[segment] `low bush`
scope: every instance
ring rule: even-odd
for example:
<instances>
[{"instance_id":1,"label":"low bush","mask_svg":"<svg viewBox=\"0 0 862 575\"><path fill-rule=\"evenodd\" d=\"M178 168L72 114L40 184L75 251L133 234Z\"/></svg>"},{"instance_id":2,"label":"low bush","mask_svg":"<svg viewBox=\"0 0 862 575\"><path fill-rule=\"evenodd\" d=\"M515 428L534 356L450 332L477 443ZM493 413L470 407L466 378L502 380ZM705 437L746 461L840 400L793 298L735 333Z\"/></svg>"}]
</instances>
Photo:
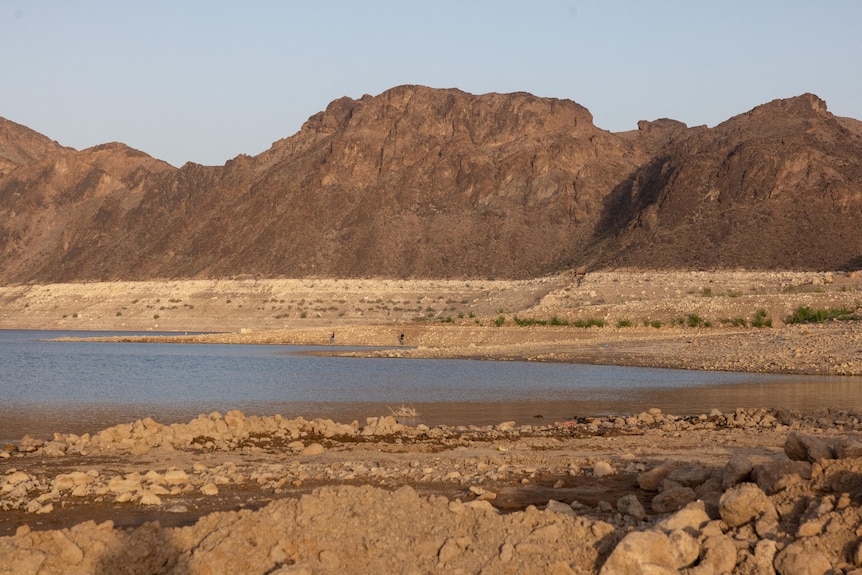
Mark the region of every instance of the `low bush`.
<instances>
[{"instance_id":1,"label":"low bush","mask_svg":"<svg viewBox=\"0 0 862 575\"><path fill-rule=\"evenodd\" d=\"M822 308L813 309L807 306L799 306L792 315L785 319L785 323L789 324L804 323L817 323L834 320L843 321L852 321L862 319L859 315L853 311L846 308L835 309L831 308L826 309Z\"/></svg>"},{"instance_id":2,"label":"low bush","mask_svg":"<svg viewBox=\"0 0 862 575\"><path fill-rule=\"evenodd\" d=\"M751 323L752 327L760 328L767 327L772 327L772 320L764 308L756 312L754 320Z\"/></svg>"},{"instance_id":3,"label":"low bush","mask_svg":"<svg viewBox=\"0 0 862 575\"><path fill-rule=\"evenodd\" d=\"M522 327L526 326L539 325L545 325L548 323L543 320L538 320L534 318L520 318L516 316L512 319L517 325Z\"/></svg>"},{"instance_id":4,"label":"low bush","mask_svg":"<svg viewBox=\"0 0 862 575\"><path fill-rule=\"evenodd\" d=\"M601 327L605 327L605 321L598 319L591 318L587 320L578 320L574 322L574 326L580 328Z\"/></svg>"}]
</instances>

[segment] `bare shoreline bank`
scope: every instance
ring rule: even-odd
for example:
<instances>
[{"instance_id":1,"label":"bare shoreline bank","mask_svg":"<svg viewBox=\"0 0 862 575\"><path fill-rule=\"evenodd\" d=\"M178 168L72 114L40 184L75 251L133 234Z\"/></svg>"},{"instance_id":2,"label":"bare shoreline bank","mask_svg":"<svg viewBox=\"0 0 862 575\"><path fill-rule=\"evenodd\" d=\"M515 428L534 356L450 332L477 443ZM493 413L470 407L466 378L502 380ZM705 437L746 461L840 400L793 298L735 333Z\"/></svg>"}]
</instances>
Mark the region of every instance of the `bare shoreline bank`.
<instances>
[{"instance_id":1,"label":"bare shoreline bank","mask_svg":"<svg viewBox=\"0 0 862 575\"><path fill-rule=\"evenodd\" d=\"M170 337L120 336L118 340L303 345L328 345L351 346L388 348L352 352L377 357L460 358L566 362L740 372L862 376L862 321L842 321L788 325L784 321L799 308L862 311L862 274L811 272L691 272L621 271L595 273L580 277L562 275L526 281L342 279L268 280L190 280L18 286L0 287L0 329L76 330L85 338L88 331L172 332ZM207 332L186 337L189 332Z\"/></svg>"}]
</instances>

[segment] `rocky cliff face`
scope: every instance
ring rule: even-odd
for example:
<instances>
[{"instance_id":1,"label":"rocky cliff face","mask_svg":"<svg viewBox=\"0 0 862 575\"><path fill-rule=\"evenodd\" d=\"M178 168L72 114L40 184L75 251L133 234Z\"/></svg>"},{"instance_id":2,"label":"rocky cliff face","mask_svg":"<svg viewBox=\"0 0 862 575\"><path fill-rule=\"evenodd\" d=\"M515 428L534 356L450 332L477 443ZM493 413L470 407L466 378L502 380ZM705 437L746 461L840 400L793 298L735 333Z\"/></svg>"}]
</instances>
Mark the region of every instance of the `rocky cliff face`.
<instances>
[{"instance_id":1,"label":"rocky cliff face","mask_svg":"<svg viewBox=\"0 0 862 575\"><path fill-rule=\"evenodd\" d=\"M215 277L244 275L279 276L500 277L525 278L583 266L834 268L862 265L862 232L851 224L860 221L862 134L857 121L832 117L818 98L808 95L767 104L712 128L691 128L671 120L641 122L636 132L615 135L594 126L589 111L573 102L535 97L525 93L473 95L458 91L401 85L375 97L342 98L309 119L300 131L255 157L240 156L217 168L188 164L178 169L117 143L77 152L10 122L0 124L0 282Z\"/></svg>"},{"instance_id":2,"label":"rocky cliff face","mask_svg":"<svg viewBox=\"0 0 862 575\"><path fill-rule=\"evenodd\" d=\"M610 263L647 267L721 268L726 267L818 269L826 265L835 269L862 268L862 133L857 122L832 116L821 99L808 93L795 99L777 100L730 119L713 129L695 128L671 138L650 162L639 168L629 184L623 186L613 198L613 213L619 215Z\"/></svg>"}]
</instances>

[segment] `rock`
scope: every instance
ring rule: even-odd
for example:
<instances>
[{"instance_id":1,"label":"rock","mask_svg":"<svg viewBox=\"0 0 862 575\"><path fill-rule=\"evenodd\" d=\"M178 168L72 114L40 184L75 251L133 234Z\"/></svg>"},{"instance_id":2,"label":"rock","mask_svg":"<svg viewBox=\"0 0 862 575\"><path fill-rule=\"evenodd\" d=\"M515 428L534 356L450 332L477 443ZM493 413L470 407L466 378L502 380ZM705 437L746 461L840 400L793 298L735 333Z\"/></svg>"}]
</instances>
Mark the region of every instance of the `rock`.
<instances>
[{"instance_id":1,"label":"rock","mask_svg":"<svg viewBox=\"0 0 862 575\"><path fill-rule=\"evenodd\" d=\"M610 476L615 474L615 471L611 465L611 464L606 461L599 461L594 464L592 472L593 476L598 478Z\"/></svg>"},{"instance_id":2,"label":"rock","mask_svg":"<svg viewBox=\"0 0 862 575\"><path fill-rule=\"evenodd\" d=\"M112 492L117 494L130 493L140 490L141 486L141 480L137 477L131 476L126 478L120 477L113 477L108 483L108 489Z\"/></svg>"},{"instance_id":3,"label":"rock","mask_svg":"<svg viewBox=\"0 0 862 575\"><path fill-rule=\"evenodd\" d=\"M202 494L210 496L217 495L219 491L217 486L212 483L207 483L200 488L200 491Z\"/></svg>"},{"instance_id":4,"label":"rock","mask_svg":"<svg viewBox=\"0 0 862 575\"><path fill-rule=\"evenodd\" d=\"M578 517L578 513L569 505L565 503L554 500L549 500L546 506L546 509L553 512L571 516L572 517Z\"/></svg>"},{"instance_id":5,"label":"rock","mask_svg":"<svg viewBox=\"0 0 862 575\"><path fill-rule=\"evenodd\" d=\"M660 493L653 498L651 505L652 509L657 513L669 513L679 510L695 499L695 492L689 487L673 487Z\"/></svg>"},{"instance_id":6,"label":"rock","mask_svg":"<svg viewBox=\"0 0 862 575\"><path fill-rule=\"evenodd\" d=\"M59 550L59 559L63 564L72 566L77 565L83 560L84 556L83 550L66 536L62 531L55 531L53 534L53 541Z\"/></svg>"},{"instance_id":7,"label":"rock","mask_svg":"<svg viewBox=\"0 0 862 575\"><path fill-rule=\"evenodd\" d=\"M677 569L688 567L695 563L698 559L700 555L701 549L697 540L689 534L682 530L677 529L670 532L668 535L670 542L672 556Z\"/></svg>"},{"instance_id":8,"label":"rock","mask_svg":"<svg viewBox=\"0 0 862 575\"><path fill-rule=\"evenodd\" d=\"M775 573L774 560L778 550L778 545L776 541L769 539L762 539L755 544L753 558L752 573Z\"/></svg>"},{"instance_id":9,"label":"rock","mask_svg":"<svg viewBox=\"0 0 862 575\"><path fill-rule=\"evenodd\" d=\"M768 493L774 493L785 489L789 486L811 478L812 470L812 464L806 461L777 460L763 464L756 465L752 471L752 477L759 487Z\"/></svg>"},{"instance_id":10,"label":"rock","mask_svg":"<svg viewBox=\"0 0 862 575\"><path fill-rule=\"evenodd\" d=\"M704 573L710 573L716 575L729 575L733 573L736 564L737 556L737 550L732 539L725 535L715 535L706 538L702 544L701 555L701 559L697 569Z\"/></svg>"},{"instance_id":11,"label":"rock","mask_svg":"<svg viewBox=\"0 0 862 575\"><path fill-rule=\"evenodd\" d=\"M14 486L26 482L33 480L29 475L21 471L14 471L4 477L6 484Z\"/></svg>"},{"instance_id":12,"label":"rock","mask_svg":"<svg viewBox=\"0 0 862 575\"><path fill-rule=\"evenodd\" d=\"M726 489L735 485L749 480L753 469L753 464L749 458L741 455L735 455L727 462L721 473L722 489Z\"/></svg>"},{"instance_id":13,"label":"rock","mask_svg":"<svg viewBox=\"0 0 862 575\"><path fill-rule=\"evenodd\" d=\"M699 463L695 463L674 468L667 476L668 479L684 487L689 487L694 488L704 483L712 474L713 470L704 466Z\"/></svg>"},{"instance_id":14,"label":"rock","mask_svg":"<svg viewBox=\"0 0 862 575\"><path fill-rule=\"evenodd\" d=\"M677 566L670 540L667 535L654 531L635 532L628 534L617 544L600 571L600 575L677 575Z\"/></svg>"},{"instance_id":15,"label":"rock","mask_svg":"<svg viewBox=\"0 0 862 575\"><path fill-rule=\"evenodd\" d=\"M743 483L727 490L721 497L719 501L719 512L722 519L731 527L738 527L762 516L778 516L773 504L766 495L757 485L750 483Z\"/></svg>"},{"instance_id":16,"label":"rock","mask_svg":"<svg viewBox=\"0 0 862 575\"><path fill-rule=\"evenodd\" d=\"M676 530L683 530L693 536L699 534L701 530L710 520L703 502L699 501L693 501L675 513L661 521L657 526L660 529L669 532Z\"/></svg>"},{"instance_id":17,"label":"rock","mask_svg":"<svg viewBox=\"0 0 862 575\"><path fill-rule=\"evenodd\" d=\"M791 543L776 555L774 565L776 572L780 575L822 575L831 570L832 566L827 556L817 549L809 548L808 540L802 540Z\"/></svg>"},{"instance_id":18,"label":"rock","mask_svg":"<svg viewBox=\"0 0 862 575\"><path fill-rule=\"evenodd\" d=\"M620 513L627 515L638 521L643 520L646 516L645 508L635 494L629 494L620 498L617 502L617 508Z\"/></svg>"},{"instance_id":19,"label":"rock","mask_svg":"<svg viewBox=\"0 0 862 575\"><path fill-rule=\"evenodd\" d=\"M794 431L787 435L784 447L784 450L789 459L797 461L808 461L813 463L825 459L834 459L834 454L831 448L822 440Z\"/></svg>"},{"instance_id":20,"label":"rock","mask_svg":"<svg viewBox=\"0 0 862 575\"><path fill-rule=\"evenodd\" d=\"M188 474L184 470L178 469L168 469L164 474L164 481L169 485L184 485L190 481Z\"/></svg>"},{"instance_id":21,"label":"rock","mask_svg":"<svg viewBox=\"0 0 862 575\"><path fill-rule=\"evenodd\" d=\"M301 452L301 456L312 456L321 454L325 452L325 448L319 443L314 442L310 444L304 448Z\"/></svg>"},{"instance_id":22,"label":"rock","mask_svg":"<svg viewBox=\"0 0 862 575\"><path fill-rule=\"evenodd\" d=\"M672 462L667 462L659 466L643 473L639 474L637 478L637 482L641 489L648 491L658 491L661 484L676 466L676 464Z\"/></svg>"},{"instance_id":23,"label":"rock","mask_svg":"<svg viewBox=\"0 0 862 575\"><path fill-rule=\"evenodd\" d=\"M160 497L154 493L150 491L145 491L141 497L139 501L139 505L161 505L162 501Z\"/></svg>"},{"instance_id":24,"label":"rock","mask_svg":"<svg viewBox=\"0 0 862 575\"><path fill-rule=\"evenodd\" d=\"M836 456L841 459L854 458L862 458L862 442L857 439L850 439L842 442L838 442L835 448Z\"/></svg>"}]
</instances>

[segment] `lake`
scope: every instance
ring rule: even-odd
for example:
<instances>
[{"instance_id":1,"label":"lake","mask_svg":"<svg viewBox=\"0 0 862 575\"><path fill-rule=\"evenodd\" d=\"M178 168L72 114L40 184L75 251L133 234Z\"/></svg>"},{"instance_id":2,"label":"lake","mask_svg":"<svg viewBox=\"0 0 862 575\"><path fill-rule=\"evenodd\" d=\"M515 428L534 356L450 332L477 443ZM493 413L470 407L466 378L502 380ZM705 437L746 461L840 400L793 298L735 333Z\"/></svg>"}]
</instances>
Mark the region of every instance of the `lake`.
<instances>
[{"instance_id":1,"label":"lake","mask_svg":"<svg viewBox=\"0 0 862 575\"><path fill-rule=\"evenodd\" d=\"M862 410L862 377L767 375L550 363L465 360L382 359L326 357L307 353L334 348L261 345L58 342L44 341L58 337L107 335L98 332L0 331L0 441L17 441L25 434L48 438L52 432L84 433L149 416L162 423L186 422L201 413L238 409L249 415L324 417L346 422L389 413L403 405L414 407L421 414L410 423L458 425L484 425L513 420L520 424L543 424L582 416L638 413L654 406L677 415L707 413L714 408L729 411L739 407L784 407L794 409L829 407Z\"/></svg>"}]
</instances>

